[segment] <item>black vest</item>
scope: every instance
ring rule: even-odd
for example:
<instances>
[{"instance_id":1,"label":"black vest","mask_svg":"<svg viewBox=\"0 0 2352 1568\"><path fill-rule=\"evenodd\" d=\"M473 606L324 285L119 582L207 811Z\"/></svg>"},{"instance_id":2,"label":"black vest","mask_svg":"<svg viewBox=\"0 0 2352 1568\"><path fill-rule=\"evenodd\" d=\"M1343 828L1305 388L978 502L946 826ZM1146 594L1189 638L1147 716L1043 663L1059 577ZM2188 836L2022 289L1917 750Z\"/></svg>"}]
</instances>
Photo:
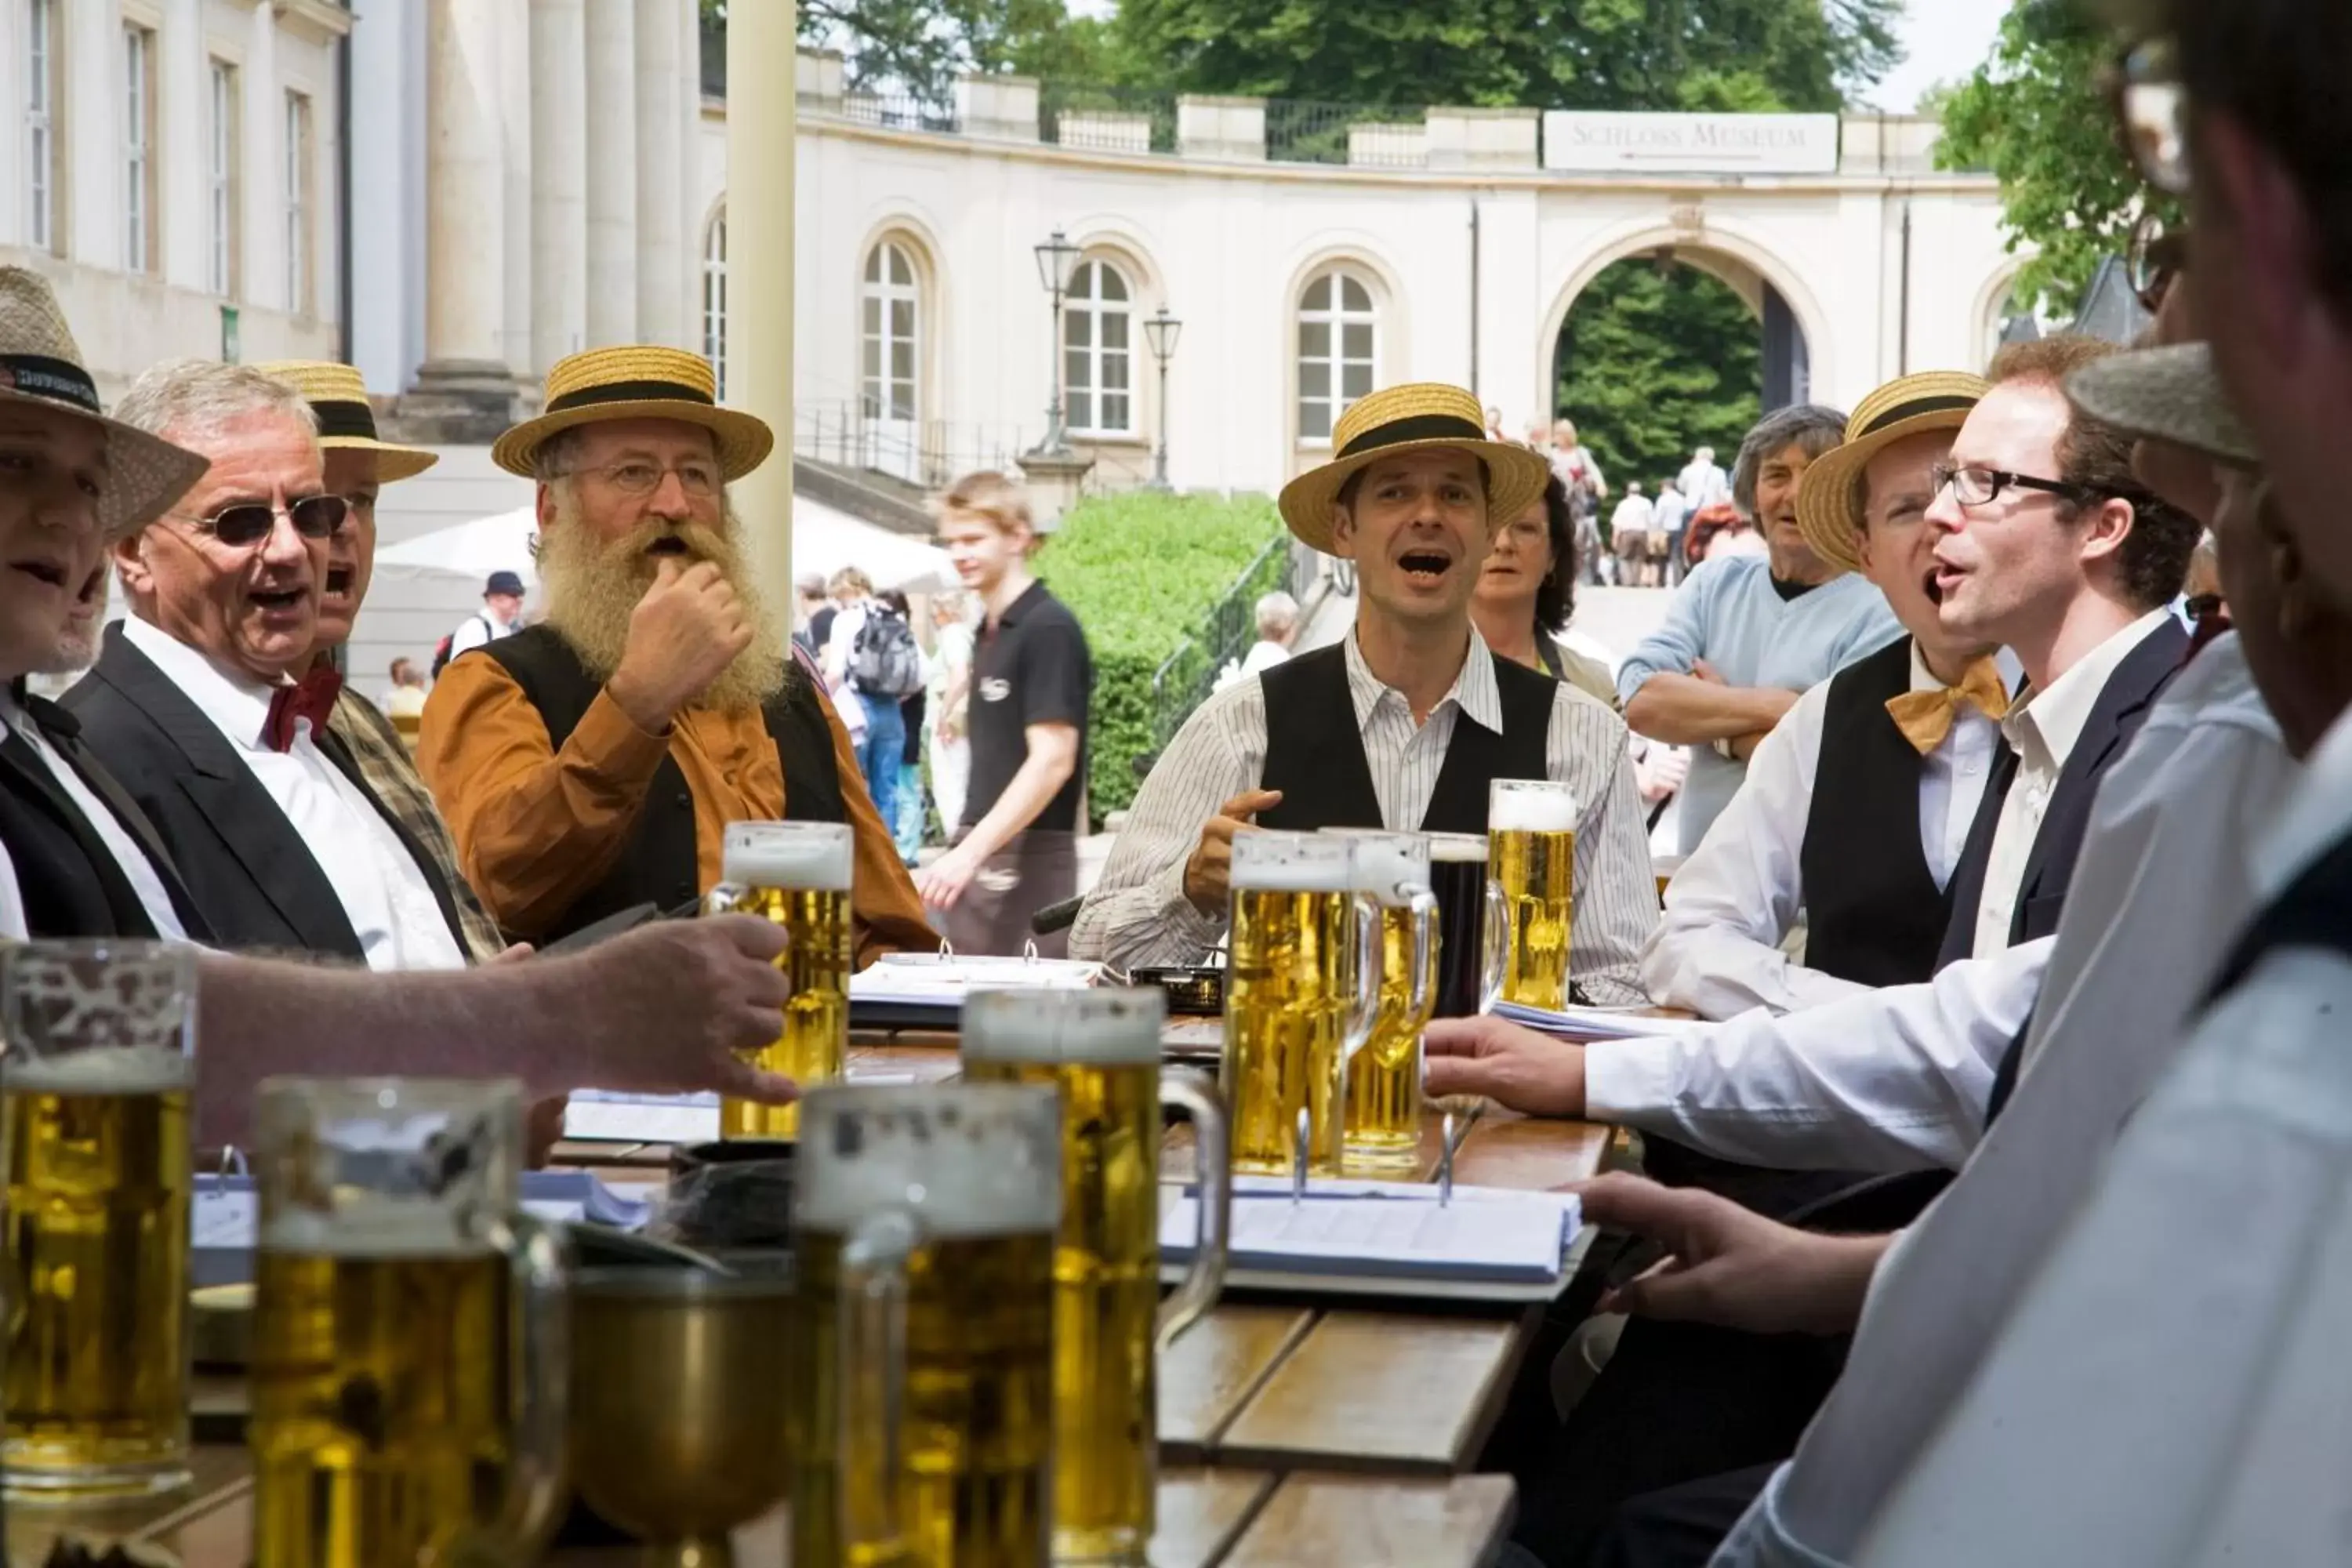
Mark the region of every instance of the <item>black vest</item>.
<instances>
[{"instance_id":1,"label":"black vest","mask_svg":"<svg viewBox=\"0 0 2352 1568\"><path fill-rule=\"evenodd\" d=\"M645 800L625 849L604 879L576 901L540 940L551 941L629 908L649 902L672 910L699 896L693 797L674 759L666 754L647 786ZM811 683L796 667L787 663L784 686L762 711L768 732L776 745L785 784L785 817L791 820L840 822L847 820L830 727ZM496 660L514 679L543 719L551 747L559 752L602 688L572 649L554 631L541 626L486 644L477 650Z\"/></svg>"},{"instance_id":2,"label":"black vest","mask_svg":"<svg viewBox=\"0 0 2352 1568\"><path fill-rule=\"evenodd\" d=\"M1283 792L1283 801L1256 817L1265 828L1309 832L1325 827L1385 827L1348 684L1344 644L1335 644L1292 658L1262 672L1268 745L1259 787ZM1486 835L1490 783L1496 779L1540 779L1548 776L1547 741L1558 682L1492 654L1504 724L1500 735L1459 714L1420 831Z\"/></svg>"},{"instance_id":3,"label":"black vest","mask_svg":"<svg viewBox=\"0 0 2352 1568\"><path fill-rule=\"evenodd\" d=\"M1809 930L1805 964L1840 978L1876 987L1929 980L1951 916L1952 887L1937 888L1921 843L1918 795L1925 760L1895 723L1885 704L1911 689L1912 639L1903 638L1841 670L1831 681L1801 863Z\"/></svg>"}]
</instances>

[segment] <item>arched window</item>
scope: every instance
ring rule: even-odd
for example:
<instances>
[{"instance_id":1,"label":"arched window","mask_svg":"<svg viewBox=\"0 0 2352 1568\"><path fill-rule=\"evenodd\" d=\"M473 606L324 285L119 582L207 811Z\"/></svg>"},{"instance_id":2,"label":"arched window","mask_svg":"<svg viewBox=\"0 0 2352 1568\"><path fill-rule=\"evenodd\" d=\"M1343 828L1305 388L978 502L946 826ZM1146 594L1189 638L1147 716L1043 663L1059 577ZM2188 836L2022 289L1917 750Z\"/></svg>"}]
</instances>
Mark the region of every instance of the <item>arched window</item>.
<instances>
[{"instance_id":1,"label":"arched window","mask_svg":"<svg viewBox=\"0 0 2352 1568\"><path fill-rule=\"evenodd\" d=\"M887 239L876 244L866 260L862 302L862 409L866 419L911 425L919 420L919 289L913 258L903 242Z\"/></svg>"},{"instance_id":2,"label":"arched window","mask_svg":"<svg viewBox=\"0 0 2352 1568\"><path fill-rule=\"evenodd\" d=\"M1337 268L1309 280L1299 302L1297 350L1298 436L1302 444L1326 445L1339 418L1351 404L1372 390L1375 374L1377 318L1370 288L1355 274Z\"/></svg>"},{"instance_id":3,"label":"arched window","mask_svg":"<svg viewBox=\"0 0 2352 1568\"><path fill-rule=\"evenodd\" d=\"M725 400L727 384L726 337L727 320L726 245L727 241L726 219L723 206L708 225L702 268L702 321L703 353L713 364L719 399Z\"/></svg>"},{"instance_id":4,"label":"arched window","mask_svg":"<svg viewBox=\"0 0 2352 1568\"><path fill-rule=\"evenodd\" d=\"M1067 426L1075 433L1102 437L1129 437L1136 428L1131 386L1131 290L1124 275L1108 261L1088 260L1076 268L1064 309L1063 337Z\"/></svg>"}]
</instances>

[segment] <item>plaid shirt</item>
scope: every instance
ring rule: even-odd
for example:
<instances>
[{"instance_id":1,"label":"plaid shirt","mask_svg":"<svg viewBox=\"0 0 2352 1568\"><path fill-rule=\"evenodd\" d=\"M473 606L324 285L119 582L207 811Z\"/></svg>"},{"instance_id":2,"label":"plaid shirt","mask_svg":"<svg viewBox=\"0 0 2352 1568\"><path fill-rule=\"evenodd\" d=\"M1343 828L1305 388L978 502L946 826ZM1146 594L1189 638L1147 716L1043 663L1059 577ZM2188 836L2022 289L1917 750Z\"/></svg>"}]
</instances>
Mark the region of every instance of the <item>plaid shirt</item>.
<instances>
[{"instance_id":1,"label":"plaid shirt","mask_svg":"<svg viewBox=\"0 0 2352 1568\"><path fill-rule=\"evenodd\" d=\"M471 962L480 963L495 956L507 943L460 871L456 847L446 826L397 731L373 702L346 687L341 693L330 720L330 730L351 751L366 789L431 856L458 910L464 946Z\"/></svg>"}]
</instances>

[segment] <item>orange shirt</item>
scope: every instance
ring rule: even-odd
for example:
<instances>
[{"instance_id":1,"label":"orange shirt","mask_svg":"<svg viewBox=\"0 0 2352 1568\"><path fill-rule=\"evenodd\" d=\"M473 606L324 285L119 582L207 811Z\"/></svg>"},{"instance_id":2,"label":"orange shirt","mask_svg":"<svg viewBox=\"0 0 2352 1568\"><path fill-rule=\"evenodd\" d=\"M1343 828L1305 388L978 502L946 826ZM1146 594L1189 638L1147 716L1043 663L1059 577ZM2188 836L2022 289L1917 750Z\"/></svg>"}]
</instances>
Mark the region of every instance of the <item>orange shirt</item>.
<instances>
[{"instance_id":1,"label":"orange shirt","mask_svg":"<svg viewBox=\"0 0 2352 1568\"><path fill-rule=\"evenodd\" d=\"M500 925L526 941L553 928L567 910L606 875L623 852L662 758L674 759L691 794L696 828L697 889L706 892L720 879L723 827L731 821L781 819L785 808L782 766L761 713L690 708L678 716L667 737L645 732L601 689L560 752L554 749L539 710L496 659L472 657L450 662L431 691L419 735L415 759L455 837L464 874ZM855 847L853 896L859 968L888 950L935 951L940 942L865 786L845 727L820 690Z\"/></svg>"}]
</instances>

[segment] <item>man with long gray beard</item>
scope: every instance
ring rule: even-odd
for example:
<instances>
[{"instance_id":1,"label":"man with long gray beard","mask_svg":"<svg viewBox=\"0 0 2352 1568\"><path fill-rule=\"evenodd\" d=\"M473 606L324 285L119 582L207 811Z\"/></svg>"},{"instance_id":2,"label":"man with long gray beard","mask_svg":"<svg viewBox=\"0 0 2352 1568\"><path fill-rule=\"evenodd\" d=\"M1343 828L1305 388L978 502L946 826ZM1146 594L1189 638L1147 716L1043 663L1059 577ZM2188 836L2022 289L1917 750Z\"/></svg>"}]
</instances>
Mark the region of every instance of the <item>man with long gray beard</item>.
<instances>
[{"instance_id":1,"label":"man with long gray beard","mask_svg":"<svg viewBox=\"0 0 2352 1568\"><path fill-rule=\"evenodd\" d=\"M423 717L416 760L455 835L466 876L507 931L542 944L643 903L684 911L719 879L723 830L728 822L784 818L848 822L854 829L857 963L894 949L936 947L911 883L862 782L845 731L821 689L793 665L751 586L725 485L757 468L772 449L772 431L754 416L717 406L709 362L679 350L633 346L585 351L550 370L541 415L506 432L492 449L499 467L537 480L538 564L547 606L541 625L454 658L435 688Z\"/></svg>"}]
</instances>

